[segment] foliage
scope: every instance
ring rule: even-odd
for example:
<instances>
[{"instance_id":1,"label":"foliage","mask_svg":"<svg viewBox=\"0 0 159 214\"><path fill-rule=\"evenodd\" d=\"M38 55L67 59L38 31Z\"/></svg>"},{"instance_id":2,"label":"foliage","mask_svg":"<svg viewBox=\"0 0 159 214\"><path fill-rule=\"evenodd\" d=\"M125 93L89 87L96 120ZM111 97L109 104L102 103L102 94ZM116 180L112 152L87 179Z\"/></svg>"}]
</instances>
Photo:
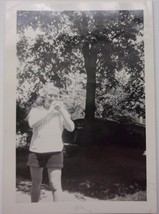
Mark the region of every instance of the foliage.
<instances>
[{"instance_id":1,"label":"foliage","mask_svg":"<svg viewBox=\"0 0 159 214\"><path fill-rule=\"evenodd\" d=\"M25 109L29 110L36 97L38 92L45 82L52 82L61 89L61 99L63 99L74 119L90 115L89 118L99 117L106 118L114 118L118 115L124 115L129 116L136 113L143 116L145 115L145 106L144 102L145 98L144 85L144 54L143 31L143 12L139 10L137 11L43 11L18 11L17 16L17 54L18 58L17 79L17 105Z\"/></svg>"}]
</instances>

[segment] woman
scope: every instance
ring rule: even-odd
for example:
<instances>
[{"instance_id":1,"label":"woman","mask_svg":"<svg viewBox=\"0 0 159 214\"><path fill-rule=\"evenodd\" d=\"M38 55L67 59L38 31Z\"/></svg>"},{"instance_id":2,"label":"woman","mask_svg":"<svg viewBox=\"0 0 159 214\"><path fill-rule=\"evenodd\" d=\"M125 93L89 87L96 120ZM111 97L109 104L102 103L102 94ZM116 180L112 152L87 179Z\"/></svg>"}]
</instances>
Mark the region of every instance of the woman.
<instances>
[{"instance_id":1,"label":"woman","mask_svg":"<svg viewBox=\"0 0 159 214\"><path fill-rule=\"evenodd\" d=\"M31 143L29 148L30 152L28 159L28 164L30 167L31 176L32 180L31 197L31 202L38 202L40 197L41 186L43 174L43 168L45 167L47 168L50 186L53 194L53 201L60 201L62 196L61 177L61 173L63 165L63 146L62 137L63 127L72 132L74 129L74 124L69 115L67 111L66 111L62 102L58 101L59 93L59 89L50 84L46 84L42 89L36 102L36 106L32 108L28 116L28 121L33 133Z\"/></svg>"}]
</instances>

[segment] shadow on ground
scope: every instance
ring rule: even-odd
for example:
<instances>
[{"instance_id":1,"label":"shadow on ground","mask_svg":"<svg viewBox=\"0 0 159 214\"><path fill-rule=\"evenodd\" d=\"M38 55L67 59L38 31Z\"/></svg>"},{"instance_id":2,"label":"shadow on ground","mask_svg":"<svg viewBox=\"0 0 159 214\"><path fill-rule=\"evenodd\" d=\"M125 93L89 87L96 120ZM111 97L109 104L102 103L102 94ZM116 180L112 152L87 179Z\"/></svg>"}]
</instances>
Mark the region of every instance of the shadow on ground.
<instances>
[{"instance_id":1,"label":"shadow on ground","mask_svg":"<svg viewBox=\"0 0 159 214\"><path fill-rule=\"evenodd\" d=\"M130 200L146 200L146 158L143 154L143 151L141 149L131 148L127 148L120 146L109 146L90 146L79 148L74 149L70 156L69 153L65 153L65 157L62 180L63 190L68 192L77 194L86 196L103 200L119 200L126 196L134 195ZM30 190L30 176L29 167L26 165L27 161L27 152L17 152L17 190L29 194ZM44 175L42 189L49 190L47 173L44 169ZM71 152L71 147L69 149ZM136 194L138 192L141 194Z\"/></svg>"}]
</instances>

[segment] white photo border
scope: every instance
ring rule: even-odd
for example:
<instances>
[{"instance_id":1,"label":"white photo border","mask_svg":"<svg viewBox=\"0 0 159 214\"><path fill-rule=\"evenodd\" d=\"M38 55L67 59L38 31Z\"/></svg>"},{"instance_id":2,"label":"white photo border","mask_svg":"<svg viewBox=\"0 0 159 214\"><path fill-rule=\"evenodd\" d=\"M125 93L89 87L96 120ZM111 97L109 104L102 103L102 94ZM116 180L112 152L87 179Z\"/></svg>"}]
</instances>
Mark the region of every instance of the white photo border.
<instances>
[{"instance_id":1,"label":"white photo border","mask_svg":"<svg viewBox=\"0 0 159 214\"><path fill-rule=\"evenodd\" d=\"M153 34L153 17L152 0L136 0L131 2L127 0L119 0L81 1L83 0L77 2L73 1L6 1L5 4L5 42L5 60L4 62L5 68L4 97L4 144L3 173L3 214L8 214L12 213L21 214L30 213L30 214L38 212L39 214L48 213L46 214L53 213L157 213L157 204L156 191L157 187L156 182L156 145L155 122L155 108L154 75L154 57ZM16 12L19 10L84 10L137 10L140 9L144 11L144 31L145 53L145 70L146 102L146 135L147 157L147 201L139 202L132 201L130 202L125 201L119 202L121 201L90 202L74 202L42 203L35 204L31 203L21 204L16 203L16 185L15 187L16 171L15 143L16 137L16 69L17 65L16 50Z\"/></svg>"}]
</instances>

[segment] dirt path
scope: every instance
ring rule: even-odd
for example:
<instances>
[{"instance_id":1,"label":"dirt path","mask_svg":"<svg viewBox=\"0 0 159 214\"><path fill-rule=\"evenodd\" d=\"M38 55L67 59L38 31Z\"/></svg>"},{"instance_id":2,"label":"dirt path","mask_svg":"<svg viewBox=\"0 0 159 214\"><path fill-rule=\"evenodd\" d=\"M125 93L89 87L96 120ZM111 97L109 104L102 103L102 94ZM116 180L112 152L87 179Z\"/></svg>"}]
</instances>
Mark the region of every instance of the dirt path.
<instances>
[{"instance_id":1,"label":"dirt path","mask_svg":"<svg viewBox=\"0 0 159 214\"><path fill-rule=\"evenodd\" d=\"M78 193L69 193L68 191L64 191L63 194L63 200L61 201L67 201L65 202L74 201L100 201L102 200L90 198ZM30 194L27 192L17 191L16 194L16 201L19 203L26 203L30 202ZM41 194L41 196L40 201L43 202L50 202L54 201L52 199L52 195L51 191L46 190L42 189Z\"/></svg>"},{"instance_id":2,"label":"dirt path","mask_svg":"<svg viewBox=\"0 0 159 214\"><path fill-rule=\"evenodd\" d=\"M63 200L61 201L68 202L80 201L82 202L86 201L86 202L90 201L95 202L103 202L106 200L101 200L88 197L85 196L79 193L69 193L68 191L64 191L63 194ZM144 191L140 191L136 193L131 195L132 194L128 194L124 197L121 197L117 196L113 199L111 200L116 201L137 201L139 200L144 201L146 197L146 192ZM16 202L19 203L30 203L30 194L19 191L17 191L16 194ZM51 191L46 190L42 190L41 195L40 202L52 202L52 195Z\"/></svg>"},{"instance_id":3,"label":"dirt path","mask_svg":"<svg viewBox=\"0 0 159 214\"><path fill-rule=\"evenodd\" d=\"M30 202L30 197L31 181L27 180L21 180L21 178L18 178L18 182L16 192L16 201L19 203L25 203ZM99 199L95 199L90 197L84 196L83 194L76 192L72 193L65 190L66 191L63 191L62 201L100 201ZM48 185L44 184L42 184L41 189L41 194L40 201L43 202L51 202L53 201L52 197L52 193L49 188Z\"/></svg>"},{"instance_id":4,"label":"dirt path","mask_svg":"<svg viewBox=\"0 0 159 214\"><path fill-rule=\"evenodd\" d=\"M23 181L25 182L20 182L20 186L18 186L16 194L16 202L19 203L30 203L30 192L31 182L29 181ZM63 192L63 197L62 201L67 202L72 202L77 201L82 202L87 201L100 202L104 201L103 202L106 200L100 200L96 198L94 198L88 197L80 193L73 193L66 191ZM145 201L146 199L146 192L144 191L137 191L136 193L132 194L125 194L124 196L120 196L116 195L113 199L110 200L119 201ZM40 202L52 202L52 194L51 192L46 185L42 185L41 195L40 200ZM24 186L26 187L22 189L22 186Z\"/></svg>"}]
</instances>

